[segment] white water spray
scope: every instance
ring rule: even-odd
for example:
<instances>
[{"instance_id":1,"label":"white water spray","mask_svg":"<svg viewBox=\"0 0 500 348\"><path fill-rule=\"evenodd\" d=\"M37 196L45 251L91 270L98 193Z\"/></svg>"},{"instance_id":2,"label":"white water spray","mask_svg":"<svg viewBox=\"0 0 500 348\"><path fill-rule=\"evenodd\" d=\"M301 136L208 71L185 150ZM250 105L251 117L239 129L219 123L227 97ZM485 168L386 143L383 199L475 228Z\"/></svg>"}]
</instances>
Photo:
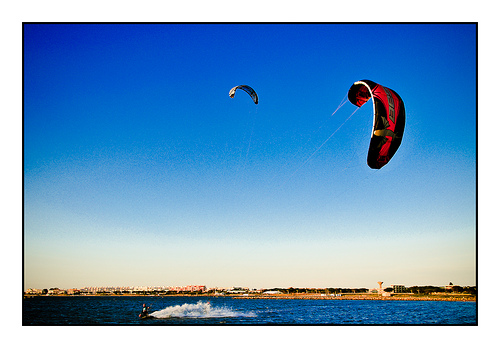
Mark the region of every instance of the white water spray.
<instances>
[{"instance_id":1,"label":"white water spray","mask_svg":"<svg viewBox=\"0 0 500 348\"><path fill-rule=\"evenodd\" d=\"M199 301L195 304L185 304L167 307L161 310L153 312L149 315L156 318L216 318L239 317L255 317L256 315L252 312L238 312L226 307L212 306L210 302Z\"/></svg>"}]
</instances>

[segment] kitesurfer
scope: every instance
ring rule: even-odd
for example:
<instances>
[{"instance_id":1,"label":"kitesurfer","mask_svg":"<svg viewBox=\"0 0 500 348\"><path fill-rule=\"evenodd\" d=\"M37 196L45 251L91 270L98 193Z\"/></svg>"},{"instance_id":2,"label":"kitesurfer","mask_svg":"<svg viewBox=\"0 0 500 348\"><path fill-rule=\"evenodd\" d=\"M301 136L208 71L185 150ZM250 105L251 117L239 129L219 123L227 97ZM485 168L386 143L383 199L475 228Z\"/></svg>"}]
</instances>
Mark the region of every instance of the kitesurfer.
<instances>
[{"instance_id":1,"label":"kitesurfer","mask_svg":"<svg viewBox=\"0 0 500 348\"><path fill-rule=\"evenodd\" d=\"M148 309L149 311L149 307L146 306L146 304L143 304L143 306L142 311L140 316L142 317L146 317L149 316Z\"/></svg>"}]
</instances>

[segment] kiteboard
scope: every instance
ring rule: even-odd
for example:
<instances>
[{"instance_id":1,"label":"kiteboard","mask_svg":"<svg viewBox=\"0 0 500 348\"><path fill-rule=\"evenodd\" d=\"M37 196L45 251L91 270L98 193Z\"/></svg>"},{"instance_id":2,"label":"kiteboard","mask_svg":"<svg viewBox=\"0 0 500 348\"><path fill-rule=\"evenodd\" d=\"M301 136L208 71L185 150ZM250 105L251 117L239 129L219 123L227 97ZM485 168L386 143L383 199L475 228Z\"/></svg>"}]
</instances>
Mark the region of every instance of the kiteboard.
<instances>
[{"instance_id":1,"label":"kiteboard","mask_svg":"<svg viewBox=\"0 0 500 348\"><path fill-rule=\"evenodd\" d=\"M140 313L139 316L140 319L149 319L153 317L147 313Z\"/></svg>"}]
</instances>

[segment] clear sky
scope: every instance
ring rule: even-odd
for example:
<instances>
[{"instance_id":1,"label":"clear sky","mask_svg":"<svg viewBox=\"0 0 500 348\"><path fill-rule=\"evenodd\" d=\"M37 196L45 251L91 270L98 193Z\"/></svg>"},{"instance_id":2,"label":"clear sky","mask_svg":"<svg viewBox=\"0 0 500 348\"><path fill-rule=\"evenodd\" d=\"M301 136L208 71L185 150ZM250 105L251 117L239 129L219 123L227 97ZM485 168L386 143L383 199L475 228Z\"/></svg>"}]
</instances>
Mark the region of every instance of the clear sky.
<instances>
[{"instance_id":1,"label":"clear sky","mask_svg":"<svg viewBox=\"0 0 500 348\"><path fill-rule=\"evenodd\" d=\"M231 24L99 25L25 24L24 36L24 288L107 286L167 286L201 284L211 287L376 287L379 280L388 285L476 285L476 25L463 24ZM379 171L365 165L373 118L372 101L358 109L348 102L335 113L353 82L367 78L395 90L405 102L407 121L402 144L392 161ZM240 83L252 86L260 96L258 106L240 89L232 100L227 92Z\"/></svg>"}]
</instances>

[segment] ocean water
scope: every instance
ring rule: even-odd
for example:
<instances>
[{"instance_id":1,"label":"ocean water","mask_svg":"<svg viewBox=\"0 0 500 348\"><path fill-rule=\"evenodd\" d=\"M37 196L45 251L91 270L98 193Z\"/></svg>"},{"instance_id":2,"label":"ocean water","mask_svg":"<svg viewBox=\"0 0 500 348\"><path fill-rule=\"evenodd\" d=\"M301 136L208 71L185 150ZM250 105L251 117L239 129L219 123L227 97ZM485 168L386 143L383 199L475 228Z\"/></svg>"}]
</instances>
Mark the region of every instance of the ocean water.
<instances>
[{"instance_id":1,"label":"ocean water","mask_svg":"<svg viewBox=\"0 0 500 348\"><path fill-rule=\"evenodd\" d=\"M148 325L304 325L477 325L476 302L423 301L331 300L241 299L235 299L228 297L125 297L102 296L52 297L43 296L23 299L22 323L26 326L36 325L55 326ZM150 306L151 319L140 319L139 315L143 302Z\"/></svg>"}]
</instances>

